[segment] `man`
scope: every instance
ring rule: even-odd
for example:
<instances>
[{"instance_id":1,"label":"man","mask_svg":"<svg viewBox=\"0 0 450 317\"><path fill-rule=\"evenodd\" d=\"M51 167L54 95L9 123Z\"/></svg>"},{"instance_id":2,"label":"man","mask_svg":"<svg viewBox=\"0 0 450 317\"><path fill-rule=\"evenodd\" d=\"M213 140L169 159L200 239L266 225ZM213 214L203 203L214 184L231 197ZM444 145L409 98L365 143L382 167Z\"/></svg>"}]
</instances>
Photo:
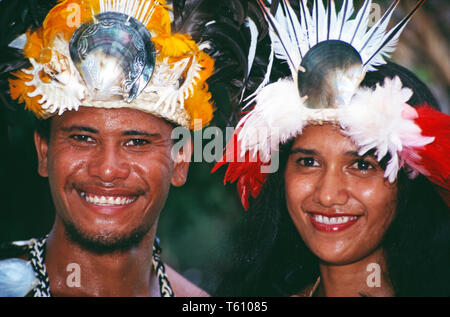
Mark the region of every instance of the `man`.
<instances>
[{"instance_id":1,"label":"man","mask_svg":"<svg viewBox=\"0 0 450 317\"><path fill-rule=\"evenodd\" d=\"M190 143L173 153L171 135L174 128L201 128L211 120L213 110L211 98L206 81L213 73L214 60L204 51L209 45L195 42L189 35L173 32L170 25L194 32L194 28L175 15L173 24L168 5L163 1L110 1L96 0L88 1L66 0L49 10L40 28L27 32L25 44L21 36L9 46L22 49L27 61L8 79L11 98L23 103L38 117L44 119L34 135L40 176L48 177L56 213L54 225L48 237L6 244L0 251L0 296L203 296L207 294L161 262L159 246L155 237L159 216L171 187L185 184L192 149ZM184 6L174 3L176 14ZM195 8L184 15L193 18Z\"/></svg>"}]
</instances>

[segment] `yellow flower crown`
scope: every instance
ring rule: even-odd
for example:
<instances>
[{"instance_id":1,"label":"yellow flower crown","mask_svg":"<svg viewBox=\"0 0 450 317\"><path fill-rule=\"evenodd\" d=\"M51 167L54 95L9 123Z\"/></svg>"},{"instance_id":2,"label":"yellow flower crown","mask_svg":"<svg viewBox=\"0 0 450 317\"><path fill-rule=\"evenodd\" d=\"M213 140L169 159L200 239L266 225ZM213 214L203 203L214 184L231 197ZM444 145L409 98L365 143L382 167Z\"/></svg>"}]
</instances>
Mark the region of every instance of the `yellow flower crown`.
<instances>
[{"instance_id":1,"label":"yellow flower crown","mask_svg":"<svg viewBox=\"0 0 450 317\"><path fill-rule=\"evenodd\" d=\"M214 111L206 80L213 74L214 60L202 50L208 47L208 43L198 44L187 34L171 33L171 9L164 0L127 0L121 1L109 0L63 0L51 9L40 28L27 32L27 41L23 50L32 67L14 72L15 79L9 79L11 98L25 103L25 107L41 118L47 118L57 113L61 114L67 110L77 110L79 106L110 108L119 108L124 107L136 109L156 115L187 128L194 129L194 122L201 122L201 128L211 121ZM130 101L97 99L92 97L82 76L72 60L69 44L76 30L85 23L95 23L99 13L118 12L138 20L150 33L155 53L154 69L150 80L136 98Z\"/></svg>"}]
</instances>

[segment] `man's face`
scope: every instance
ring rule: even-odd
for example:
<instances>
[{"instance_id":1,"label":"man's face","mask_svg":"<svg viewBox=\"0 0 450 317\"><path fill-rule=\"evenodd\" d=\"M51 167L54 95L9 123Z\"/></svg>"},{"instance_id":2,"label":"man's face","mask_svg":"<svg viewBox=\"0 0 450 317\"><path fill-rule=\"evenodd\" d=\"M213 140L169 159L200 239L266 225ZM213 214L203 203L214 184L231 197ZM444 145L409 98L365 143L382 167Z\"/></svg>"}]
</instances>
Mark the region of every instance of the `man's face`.
<instances>
[{"instance_id":1,"label":"man's face","mask_svg":"<svg viewBox=\"0 0 450 317\"><path fill-rule=\"evenodd\" d=\"M102 246L111 247L137 237L143 237L152 227L156 227L158 217L164 205L171 184L179 186L185 183L188 167L188 162L174 163L171 157L172 142L171 137L172 127L164 120L137 110L127 109L102 109L81 107L79 111L72 111L52 118L50 139L48 141L35 134L35 139L39 162L39 174L44 177L48 177L51 191L56 210L56 217L65 225L66 231L74 231L86 241Z\"/></svg>"}]
</instances>

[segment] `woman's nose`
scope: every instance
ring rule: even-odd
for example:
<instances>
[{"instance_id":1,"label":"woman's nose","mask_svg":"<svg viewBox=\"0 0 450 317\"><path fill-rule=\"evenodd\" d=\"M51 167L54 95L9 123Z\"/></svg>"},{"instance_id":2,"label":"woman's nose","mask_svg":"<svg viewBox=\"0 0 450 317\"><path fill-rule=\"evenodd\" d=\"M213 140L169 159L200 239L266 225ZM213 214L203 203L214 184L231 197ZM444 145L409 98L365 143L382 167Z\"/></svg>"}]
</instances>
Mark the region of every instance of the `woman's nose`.
<instances>
[{"instance_id":1,"label":"woman's nose","mask_svg":"<svg viewBox=\"0 0 450 317\"><path fill-rule=\"evenodd\" d=\"M334 205L343 205L348 202L349 195L347 189L345 177L339 170L337 167L332 166L325 169L318 182L316 186L313 198L317 202L326 207L331 207Z\"/></svg>"}]
</instances>

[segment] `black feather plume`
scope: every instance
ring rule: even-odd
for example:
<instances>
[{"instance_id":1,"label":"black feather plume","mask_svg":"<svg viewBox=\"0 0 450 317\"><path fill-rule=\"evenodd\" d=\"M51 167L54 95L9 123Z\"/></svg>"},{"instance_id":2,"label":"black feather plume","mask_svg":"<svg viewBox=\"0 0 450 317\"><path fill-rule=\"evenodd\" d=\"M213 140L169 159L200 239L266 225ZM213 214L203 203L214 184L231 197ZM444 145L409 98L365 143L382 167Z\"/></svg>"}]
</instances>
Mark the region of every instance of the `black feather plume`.
<instances>
[{"instance_id":1,"label":"black feather plume","mask_svg":"<svg viewBox=\"0 0 450 317\"><path fill-rule=\"evenodd\" d=\"M268 31L264 18L256 5L244 0L172 0L174 12L173 32L189 33L197 42L209 42L210 48L206 50L215 60L215 70L213 76L207 81L213 93L217 109L215 113L214 124L219 126L228 125L234 124L240 111L239 102L243 87L254 85L253 78L247 77L249 47L251 42L249 29L246 23L248 17L252 19L258 28L259 39L264 38ZM224 94L227 96L224 101ZM260 63L258 59L255 63Z\"/></svg>"}]
</instances>

